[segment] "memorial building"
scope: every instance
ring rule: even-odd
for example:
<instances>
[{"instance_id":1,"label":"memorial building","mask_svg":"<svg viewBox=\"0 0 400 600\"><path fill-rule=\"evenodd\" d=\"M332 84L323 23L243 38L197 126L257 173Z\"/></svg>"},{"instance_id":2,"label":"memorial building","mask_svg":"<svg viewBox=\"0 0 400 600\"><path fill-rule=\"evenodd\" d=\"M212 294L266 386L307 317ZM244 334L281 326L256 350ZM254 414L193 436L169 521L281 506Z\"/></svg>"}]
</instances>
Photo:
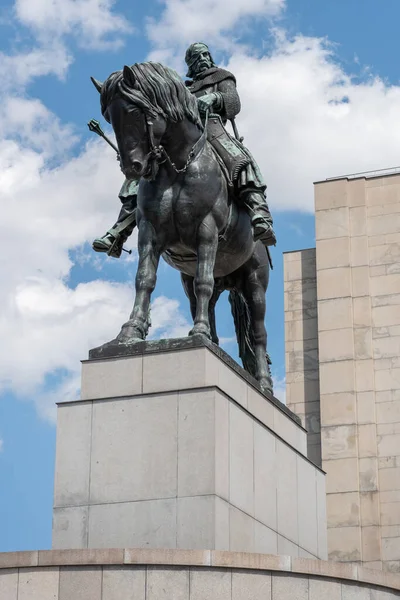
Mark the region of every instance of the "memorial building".
<instances>
[{"instance_id":1,"label":"memorial building","mask_svg":"<svg viewBox=\"0 0 400 600\"><path fill-rule=\"evenodd\" d=\"M328 559L354 563L389 572L400 573L400 176L397 172L383 171L332 179L315 183L315 208L316 248L284 254L287 406L300 416L307 431L308 456L326 472L328 547Z\"/></svg>"}]
</instances>

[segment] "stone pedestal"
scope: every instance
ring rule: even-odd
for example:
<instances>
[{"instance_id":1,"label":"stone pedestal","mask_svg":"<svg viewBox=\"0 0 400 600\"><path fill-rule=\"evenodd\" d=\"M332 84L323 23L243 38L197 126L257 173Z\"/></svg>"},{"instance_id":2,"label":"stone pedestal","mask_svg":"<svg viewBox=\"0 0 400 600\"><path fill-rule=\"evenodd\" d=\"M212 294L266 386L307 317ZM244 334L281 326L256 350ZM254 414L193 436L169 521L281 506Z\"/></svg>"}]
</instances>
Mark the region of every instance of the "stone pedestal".
<instances>
[{"instance_id":1,"label":"stone pedestal","mask_svg":"<svg viewBox=\"0 0 400 600\"><path fill-rule=\"evenodd\" d=\"M59 404L58 413L55 491L53 523L53 549L117 547L207 549L289 554L293 556L326 558L325 474L306 458L306 433L294 415L276 399L262 394L256 382L219 348L198 338L144 343L131 347L129 355L92 359L82 364L82 401Z\"/></svg>"}]
</instances>

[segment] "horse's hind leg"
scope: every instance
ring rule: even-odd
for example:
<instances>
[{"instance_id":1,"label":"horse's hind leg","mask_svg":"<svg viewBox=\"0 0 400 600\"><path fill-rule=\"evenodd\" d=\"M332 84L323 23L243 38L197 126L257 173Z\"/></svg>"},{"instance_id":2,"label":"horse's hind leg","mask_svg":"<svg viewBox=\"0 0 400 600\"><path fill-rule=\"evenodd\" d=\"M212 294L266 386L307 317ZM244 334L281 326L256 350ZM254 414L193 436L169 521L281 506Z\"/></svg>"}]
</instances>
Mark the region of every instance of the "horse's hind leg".
<instances>
[{"instance_id":1,"label":"horse's hind leg","mask_svg":"<svg viewBox=\"0 0 400 600\"><path fill-rule=\"evenodd\" d=\"M143 340L146 338L149 326L149 311L151 295L155 287L160 253L157 243L156 234L153 227L148 221L142 220L139 227L138 244L139 262L135 281L136 295L133 310L128 321L123 325L120 333L117 338L119 342L127 342L135 340Z\"/></svg>"},{"instance_id":2,"label":"horse's hind leg","mask_svg":"<svg viewBox=\"0 0 400 600\"><path fill-rule=\"evenodd\" d=\"M266 312L266 293L269 277L269 266L267 260L263 261L263 253L257 250L245 268L245 275L243 283L243 294L249 307L250 313L257 373L256 377L264 391L271 393L273 392L273 384L270 369L267 358L267 334L264 321ZM265 248L261 249L265 252Z\"/></svg>"},{"instance_id":3,"label":"horse's hind leg","mask_svg":"<svg viewBox=\"0 0 400 600\"><path fill-rule=\"evenodd\" d=\"M210 325L211 339L215 344L219 345L219 340L216 327L215 312L215 307L218 300L222 292L216 288L216 285L214 281L214 288L212 296L209 303L209 319Z\"/></svg>"},{"instance_id":4,"label":"horse's hind leg","mask_svg":"<svg viewBox=\"0 0 400 600\"><path fill-rule=\"evenodd\" d=\"M196 311L196 297L194 293L194 277L181 273L181 279L184 290L186 295L189 300L190 308L191 315L194 322Z\"/></svg>"},{"instance_id":5,"label":"horse's hind leg","mask_svg":"<svg viewBox=\"0 0 400 600\"><path fill-rule=\"evenodd\" d=\"M199 226L197 234L197 265L196 274L194 280L194 291L196 298L196 309L194 321L194 326L188 335L202 334L210 338L211 336L209 317L209 304L213 293L214 285L214 268L218 242L218 230L213 217L210 213Z\"/></svg>"}]
</instances>

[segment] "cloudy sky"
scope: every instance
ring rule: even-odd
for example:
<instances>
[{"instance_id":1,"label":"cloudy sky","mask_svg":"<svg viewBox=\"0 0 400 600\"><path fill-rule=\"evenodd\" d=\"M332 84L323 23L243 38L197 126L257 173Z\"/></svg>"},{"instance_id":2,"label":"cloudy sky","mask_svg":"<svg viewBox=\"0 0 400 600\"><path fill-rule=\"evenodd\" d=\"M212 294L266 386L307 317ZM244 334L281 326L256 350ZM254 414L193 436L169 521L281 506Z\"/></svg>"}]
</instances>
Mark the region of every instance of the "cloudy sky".
<instances>
[{"instance_id":1,"label":"cloudy sky","mask_svg":"<svg viewBox=\"0 0 400 600\"><path fill-rule=\"evenodd\" d=\"M182 58L189 42L207 41L217 62L236 74L243 108L237 122L242 135L260 164L268 184L268 195L275 222L279 245L273 250L274 270L268 294L268 332L277 396L284 400L284 360L282 251L314 246L313 181L342 174L396 166L400 161L400 96L398 60L398 1L388 0L381 5L371 0L187 0L0 0L0 199L1 205L0 314L0 551L51 547L51 518L55 433L55 402L79 397L80 360L86 358L88 349L114 337L129 313L133 300L132 285L136 268L135 252L117 261L91 252L91 239L104 233L113 223L118 212L121 174L112 149L89 133L85 123L91 118L99 118L99 98L88 77L103 79L125 64L153 59L174 67L184 76L185 70ZM162 263L152 311L152 338L186 335L191 321L178 274ZM226 350L236 357L233 327L224 298L218 312L219 332ZM135 249L135 235L126 246Z\"/></svg>"}]
</instances>

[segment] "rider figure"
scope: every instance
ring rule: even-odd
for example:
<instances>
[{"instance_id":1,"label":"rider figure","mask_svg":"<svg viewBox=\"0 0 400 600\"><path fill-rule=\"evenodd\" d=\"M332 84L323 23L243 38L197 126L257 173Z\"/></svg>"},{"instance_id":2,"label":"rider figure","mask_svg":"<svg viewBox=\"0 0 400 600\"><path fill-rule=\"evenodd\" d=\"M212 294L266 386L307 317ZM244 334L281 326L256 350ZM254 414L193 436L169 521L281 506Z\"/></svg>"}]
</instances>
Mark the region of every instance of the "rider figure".
<instances>
[{"instance_id":1,"label":"rider figure","mask_svg":"<svg viewBox=\"0 0 400 600\"><path fill-rule=\"evenodd\" d=\"M208 109L211 113L219 114L224 124L229 120L233 120L240 110L240 101L236 88L236 79L230 72L216 66L206 45L202 43L194 43L187 50L185 58L188 68L187 76L192 80L186 82L187 87L198 99L198 107L201 115L205 114ZM259 240L266 246L275 245L276 241L272 219L265 196L266 187L256 162L246 148L245 151L252 160L239 175L237 183L239 200L248 212L252 223L254 239ZM106 252L111 256L120 257L123 245L132 232L136 224L135 218L137 201L138 181L125 180L119 194L122 205L117 221L111 229L103 236L93 241L93 250L100 252Z\"/></svg>"}]
</instances>

